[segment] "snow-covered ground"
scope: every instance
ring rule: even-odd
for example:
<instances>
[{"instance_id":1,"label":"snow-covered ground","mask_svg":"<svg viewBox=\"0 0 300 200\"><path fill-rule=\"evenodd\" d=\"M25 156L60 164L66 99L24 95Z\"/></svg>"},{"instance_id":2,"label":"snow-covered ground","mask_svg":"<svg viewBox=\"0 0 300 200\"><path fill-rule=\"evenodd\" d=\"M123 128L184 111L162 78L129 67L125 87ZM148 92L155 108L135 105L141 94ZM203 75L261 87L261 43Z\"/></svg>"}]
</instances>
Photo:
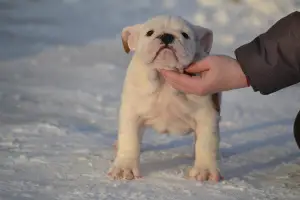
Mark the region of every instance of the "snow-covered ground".
<instances>
[{"instance_id":1,"label":"snow-covered ground","mask_svg":"<svg viewBox=\"0 0 300 200\"><path fill-rule=\"evenodd\" d=\"M191 21L213 29L215 37L212 53L224 53L232 55L234 49L266 29L281 17L300 7L296 2L285 0L241 0L239 4L229 0L52 0L0 0L0 200L69 200L82 199L113 200L124 199L141 200L146 199L165 200L169 199L188 200L278 199L295 200L300 198L300 153L295 144L292 132L293 120L300 106L300 90L298 85L268 96L263 96L248 89L238 90L224 93L222 108L221 137L221 168L225 181L218 183L200 183L183 179L186 168L192 164L192 137L160 135L149 129L142 144L141 169L144 179L130 182L108 180L106 174L114 155L112 145L117 135L117 117L122 83L130 56L123 53L120 38L120 32L124 26L144 21L150 17L164 13L180 15Z\"/></svg>"}]
</instances>

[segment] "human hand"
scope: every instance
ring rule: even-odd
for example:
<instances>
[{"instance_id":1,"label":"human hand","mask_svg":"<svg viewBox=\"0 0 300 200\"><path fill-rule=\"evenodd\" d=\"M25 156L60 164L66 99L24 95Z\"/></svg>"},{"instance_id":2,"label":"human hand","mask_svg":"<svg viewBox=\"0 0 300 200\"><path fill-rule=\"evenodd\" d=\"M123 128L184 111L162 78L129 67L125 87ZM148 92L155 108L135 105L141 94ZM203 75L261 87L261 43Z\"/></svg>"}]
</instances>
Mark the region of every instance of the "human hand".
<instances>
[{"instance_id":1,"label":"human hand","mask_svg":"<svg viewBox=\"0 0 300 200\"><path fill-rule=\"evenodd\" d=\"M200 95L206 95L215 93L225 91L242 88L249 86L246 77L237 61L229 56L222 55L220 56L208 56L202 60L192 64L185 71L189 73L201 73L201 76L191 76L184 74L180 74L176 72L172 71L162 70L160 71L168 83L174 88L184 92L189 93Z\"/></svg>"}]
</instances>

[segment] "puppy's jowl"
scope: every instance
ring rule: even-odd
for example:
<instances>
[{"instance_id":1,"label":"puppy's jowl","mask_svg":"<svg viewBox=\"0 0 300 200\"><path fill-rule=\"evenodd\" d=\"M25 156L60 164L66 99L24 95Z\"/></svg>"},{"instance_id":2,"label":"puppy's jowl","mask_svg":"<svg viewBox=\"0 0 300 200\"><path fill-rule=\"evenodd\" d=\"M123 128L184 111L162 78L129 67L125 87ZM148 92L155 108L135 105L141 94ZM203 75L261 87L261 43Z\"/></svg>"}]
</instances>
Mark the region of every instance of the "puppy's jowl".
<instances>
[{"instance_id":1,"label":"puppy's jowl","mask_svg":"<svg viewBox=\"0 0 300 200\"><path fill-rule=\"evenodd\" d=\"M193 25L181 18L176 16L158 16L149 20L143 24L137 24L123 29L122 34L123 45L126 52L134 51L132 59L128 67L124 83L119 116L118 138L117 145L117 154L109 173L110 176L115 179L132 179L140 177L140 145L142 138L144 127L149 126L161 133L169 133L184 134L193 133L195 136L195 158L194 165L188 173L190 178L202 181L209 180L220 181L220 176L218 164L219 146L219 130L220 94L201 96L190 94L185 94L174 89L168 84L164 80L158 71L160 69L173 70L183 74L183 69L193 62L200 59L209 54L212 45L213 37L212 31L204 27Z\"/></svg>"}]
</instances>

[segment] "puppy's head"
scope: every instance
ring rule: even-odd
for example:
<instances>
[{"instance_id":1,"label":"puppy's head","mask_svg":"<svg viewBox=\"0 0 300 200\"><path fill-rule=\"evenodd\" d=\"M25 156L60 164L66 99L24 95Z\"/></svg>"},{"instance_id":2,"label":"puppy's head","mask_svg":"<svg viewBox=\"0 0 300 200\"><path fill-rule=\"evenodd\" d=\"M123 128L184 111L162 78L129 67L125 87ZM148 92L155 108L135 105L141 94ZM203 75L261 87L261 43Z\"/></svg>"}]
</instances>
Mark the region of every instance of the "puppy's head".
<instances>
[{"instance_id":1,"label":"puppy's head","mask_svg":"<svg viewBox=\"0 0 300 200\"><path fill-rule=\"evenodd\" d=\"M147 21L143 24L138 24L124 28L122 32L122 38L124 50L127 52L134 51L145 64L156 69L167 69L182 72L185 67L186 67L194 61L202 58L210 52L213 40L213 34L211 30L200 26L192 25L181 17L173 16L158 16Z\"/></svg>"}]
</instances>

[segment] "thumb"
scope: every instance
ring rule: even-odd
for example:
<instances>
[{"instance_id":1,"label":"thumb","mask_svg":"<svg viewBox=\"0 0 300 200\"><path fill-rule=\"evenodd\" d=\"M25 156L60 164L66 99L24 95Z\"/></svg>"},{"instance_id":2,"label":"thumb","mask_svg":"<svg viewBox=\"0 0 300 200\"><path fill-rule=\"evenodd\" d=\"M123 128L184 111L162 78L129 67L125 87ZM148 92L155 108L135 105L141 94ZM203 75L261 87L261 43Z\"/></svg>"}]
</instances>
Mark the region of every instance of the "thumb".
<instances>
[{"instance_id":1,"label":"thumb","mask_svg":"<svg viewBox=\"0 0 300 200\"><path fill-rule=\"evenodd\" d=\"M198 73L209 70L210 66L209 68L209 64L206 60L202 60L200 61L199 61L195 63L193 63L185 69L186 72L193 73Z\"/></svg>"}]
</instances>

